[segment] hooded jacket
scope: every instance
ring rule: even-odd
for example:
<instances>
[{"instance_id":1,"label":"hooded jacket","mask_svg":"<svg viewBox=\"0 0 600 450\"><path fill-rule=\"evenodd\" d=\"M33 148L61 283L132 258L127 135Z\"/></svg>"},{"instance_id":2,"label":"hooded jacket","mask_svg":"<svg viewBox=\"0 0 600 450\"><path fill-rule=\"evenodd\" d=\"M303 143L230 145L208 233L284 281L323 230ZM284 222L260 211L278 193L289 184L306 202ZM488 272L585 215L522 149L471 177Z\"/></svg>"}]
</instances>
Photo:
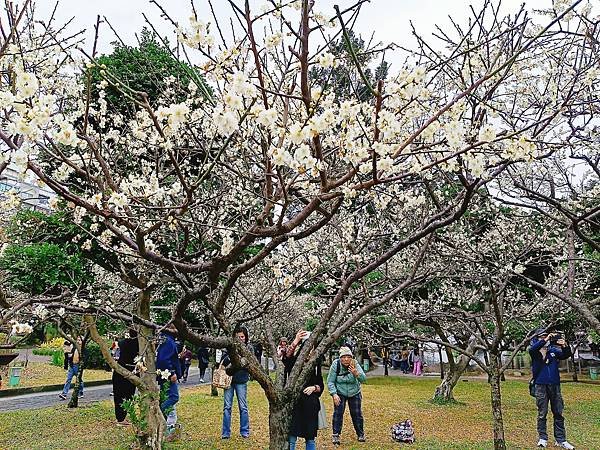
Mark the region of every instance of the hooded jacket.
<instances>
[{"instance_id":1,"label":"hooded jacket","mask_svg":"<svg viewBox=\"0 0 600 450\"><path fill-rule=\"evenodd\" d=\"M560 384L559 361L564 360L570 357L572 353L569 346L563 347L552 344L548 344L546 354L544 359L540 350L546 346L546 340L535 337L530 341L529 351L532 361L532 372L535 384L550 385L556 385Z\"/></svg>"},{"instance_id":2,"label":"hooded jacket","mask_svg":"<svg viewBox=\"0 0 600 450\"><path fill-rule=\"evenodd\" d=\"M162 333L163 340L157 349L156 368L162 370L170 370L171 375L176 374L178 379L182 377L181 367L178 356L178 351L176 342L173 336L167 333Z\"/></svg>"}]
</instances>

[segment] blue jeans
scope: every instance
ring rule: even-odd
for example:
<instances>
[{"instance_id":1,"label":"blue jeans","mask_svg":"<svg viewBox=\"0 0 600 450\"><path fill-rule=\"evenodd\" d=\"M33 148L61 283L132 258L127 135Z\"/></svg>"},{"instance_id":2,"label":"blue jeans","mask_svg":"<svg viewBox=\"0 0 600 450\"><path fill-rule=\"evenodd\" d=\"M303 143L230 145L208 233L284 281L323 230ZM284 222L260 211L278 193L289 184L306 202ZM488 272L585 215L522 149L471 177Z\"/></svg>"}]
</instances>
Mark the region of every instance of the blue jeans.
<instances>
[{"instance_id":1,"label":"blue jeans","mask_svg":"<svg viewBox=\"0 0 600 450\"><path fill-rule=\"evenodd\" d=\"M229 389L224 390L224 404L223 413L222 438L229 438L231 433L231 415L233 400L234 390L237 398L240 416L240 435L247 438L250 434L250 428L247 398L247 383L242 384L232 384Z\"/></svg>"},{"instance_id":2,"label":"blue jeans","mask_svg":"<svg viewBox=\"0 0 600 450\"><path fill-rule=\"evenodd\" d=\"M167 428L168 430L173 428L177 422L177 415L175 406L179 399L179 395L178 382L164 381L160 384L161 391L164 383L170 383L167 392L167 398L162 402L160 406L161 410L165 416L167 423ZM172 408L168 414L165 414L165 411L170 408Z\"/></svg>"},{"instance_id":3,"label":"blue jeans","mask_svg":"<svg viewBox=\"0 0 600 450\"><path fill-rule=\"evenodd\" d=\"M297 437L295 436L290 435L289 438L289 450L296 450ZM305 445L306 450L316 450L316 444L315 440L306 440Z\"/></svg>"},{"instance_id":4,"label":"blue jeans","mask_svg":"<svg viewBox=\"0 0 600 450\"><path fill-rule=\"evenodd\" d=\"M167 391L167 398L161 403L160 408L163 413L169 408L174 406L179 400L179 394L178 383L176 382L166 381L169 383L169 387ZM163 382L160 385L162 390Z\"/></svg>"},{"instance_id":5,"label":"blue jeans","mask_svg":"<svg viewBox=\"0 0 600 450\"><path fill-rule=\"evenodd\" d=\"M68 369L66 381L63 388L62 394L67 395L67 394L70 389L73 377L77 377L78 372L79 368L78 364L74 364ZM79 387L79 395L82 395L84 386L83 379Z\"/></svg>"}]
</instances>

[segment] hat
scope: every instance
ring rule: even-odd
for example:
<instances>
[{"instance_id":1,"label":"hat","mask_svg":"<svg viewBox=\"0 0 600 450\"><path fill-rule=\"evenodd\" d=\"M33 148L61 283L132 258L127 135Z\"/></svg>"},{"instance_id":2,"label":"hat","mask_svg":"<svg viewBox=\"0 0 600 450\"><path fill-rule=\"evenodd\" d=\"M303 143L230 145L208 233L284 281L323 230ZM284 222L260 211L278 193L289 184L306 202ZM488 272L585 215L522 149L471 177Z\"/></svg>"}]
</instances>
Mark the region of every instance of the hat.
<instances>
[{"instance_id":1,"label":"hat","mask_svg":"<svg viewBox=\"0 0 600 450\"><path fill-rule=\"evenodd\" d=\"M353 356L352 352L349 347L344 346L340 348L339 353L340 358L344 356Z\"/></svg>"}]
</instances>

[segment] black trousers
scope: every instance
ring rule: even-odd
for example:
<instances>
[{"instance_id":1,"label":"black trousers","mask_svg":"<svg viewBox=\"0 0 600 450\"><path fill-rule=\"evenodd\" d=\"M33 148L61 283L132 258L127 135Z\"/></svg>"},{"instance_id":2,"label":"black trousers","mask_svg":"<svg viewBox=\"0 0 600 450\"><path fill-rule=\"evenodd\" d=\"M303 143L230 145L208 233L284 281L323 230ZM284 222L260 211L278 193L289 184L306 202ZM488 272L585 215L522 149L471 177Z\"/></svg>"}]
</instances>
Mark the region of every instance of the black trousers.
<instances>
[{"instance_id":1,"label":"black trousers","mask_svg":"<svg viewBox=\"0 0 600 450\"><path fill-rule=\"evenodd\" d=\"M199 364L200 378L203 379L204 379L205 373L208 366L203 364Z\"/></svg>"},{"instance_id":2,"label":"black trousers","mask_svg":"<svg viewBox=\"0 0 600 450\"><path fill-rule=\"evenodd\" d=\"M136 387L126 379L114 371L112 377L114 400L115 414L117 421L121 422L126 418L127 412L122 406L123 401L131 399L134 395Z\"/></svg>"}]
</instances>

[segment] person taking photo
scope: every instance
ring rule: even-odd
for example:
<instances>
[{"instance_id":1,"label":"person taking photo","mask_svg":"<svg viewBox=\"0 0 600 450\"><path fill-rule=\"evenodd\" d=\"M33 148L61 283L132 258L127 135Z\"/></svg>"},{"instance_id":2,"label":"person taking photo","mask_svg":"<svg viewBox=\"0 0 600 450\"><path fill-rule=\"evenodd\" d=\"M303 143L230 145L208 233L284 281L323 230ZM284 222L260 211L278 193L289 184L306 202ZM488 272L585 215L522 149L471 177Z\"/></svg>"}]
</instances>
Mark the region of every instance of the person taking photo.
<instances>
[{"instance_id":1,"label":"person taking photo","mask_svg":"<svg viewBox=\"0 0 600 450\"><path fill-rule=\"evenodd\" d=\"M560 385L559 362L571 357L571 349L560 333L549 333L541 328L534 332L528 349L532 359L532 371L536 402L538 411L537 420L537 429L539 437L537 447L546 448L548 444L547 426L546 421L549 403L553 415L554 435L557 447L572 450L576 448L566 440L566 433L563 414L564 405Z\"/></svg>"}]
</instances>

